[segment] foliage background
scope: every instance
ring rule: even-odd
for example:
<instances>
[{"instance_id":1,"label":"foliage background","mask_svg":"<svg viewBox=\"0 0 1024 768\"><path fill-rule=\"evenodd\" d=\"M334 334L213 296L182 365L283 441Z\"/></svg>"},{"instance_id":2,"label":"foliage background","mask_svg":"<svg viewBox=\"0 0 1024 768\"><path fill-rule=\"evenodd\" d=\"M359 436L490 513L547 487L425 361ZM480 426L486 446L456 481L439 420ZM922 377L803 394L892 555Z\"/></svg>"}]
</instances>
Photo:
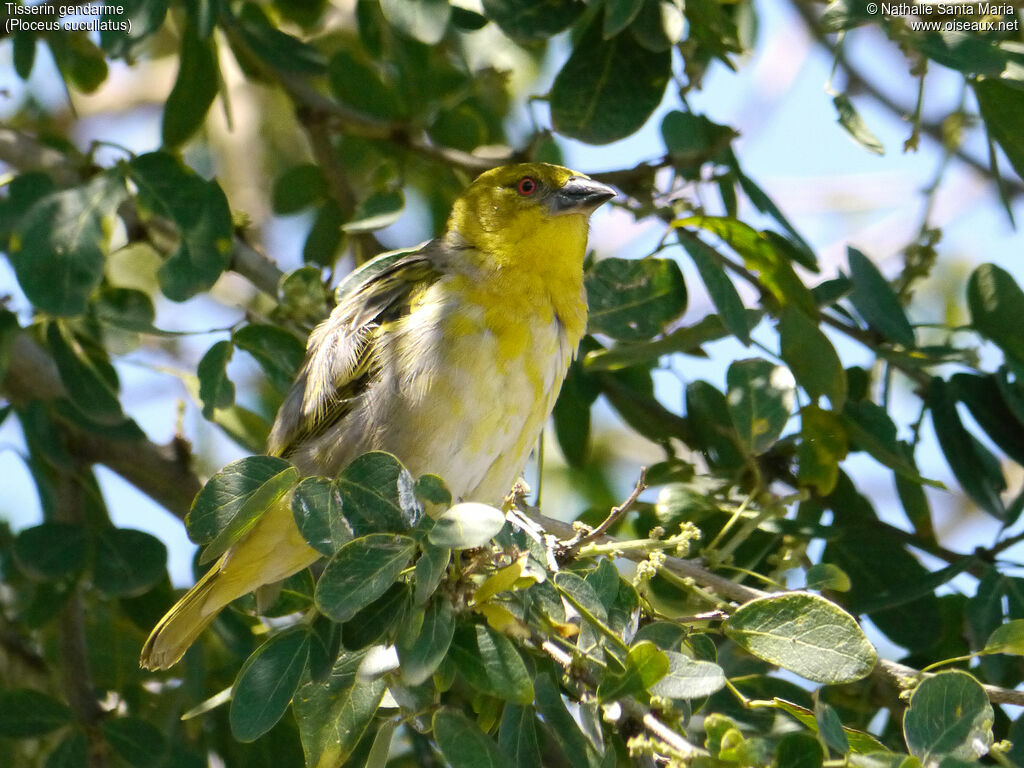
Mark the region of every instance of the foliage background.
<instances>
[{"instance_id":1,"label":"foliage background","mask_svg":"<svg viewBox=\"0 0 1024 768\"><path fill-rule=\"evenodd\" d=\"M738 564L799 588L811 582L802 571L822 559L847 571L854 591L828 593L877 627L870 635L888 657L918 665L980 649L1002 620L1021 618L1012 564L1021 458L1015 323L1024 305L1003 272L983 272L998 300L967 302L966 277L978 262L996 263L1019 275L1019 240L1008 223L1020 211L1021 111L1019 34L916 35L897 20L868 19L863 5L689 4L683 17L671 2L529 3L543 13L516 15L514 3L490 2L471 11L438 1L342 4L132 4L133 38L62 33L8 35L2 49L12 65L0 145L9 174L0 222L8 247L4 393L13 404L2 427L14 447L1 457L12 529L48 525L5 540L5 688L45 690L72 705L71 715L41 700L10 700L7 711L53 711L4 747L16 761L76 765L89 761L190 763L210 750L229 761L301 757L290 718L248 750L234 741L223 707L196 725L177 725L176 715L230 684L253 641L213 649L216 661L187 666L186 686L157 692L133 666L143 631L171 600L158 541L123 529L153 531L170 544L174 584L188 584L190 549L178 518L187 510L199 482L236 457L257 451L309 325L326 309L325 282L383 247L411 244L436 232L454 196L476 170L507 156L559 159L620 186L624 205L594 220L596 257L648 256L666 236L666 221L703 213L727 218L689 223L686 252L673 244L639 267L607 260L590 275L595 330L610 354L593 349L571 382L545 456L543 512L596 522L629 491L641 464L654 464L652 486L619 534L645 537L651 524L697 520L711 564ZM694 742L726 761L764 762L780 749L779 720L742 716L720 698L698 710ZM825 689L847 725L873 729L890 749L924 755L900 737L900 700L865 683L853 693ZM781 353L803 391L796 397L774 366L781 348L775 320L761 322L743 346L746 322L723 278L732 280L747 306L766 309L798 342ZM731 714L752 746L725 755L700 731L707 713ZM973 669L981 680L1013 688L1021 678L1015 663L994 655ZM640 594L666 616L684 616L710 606L697 597L657 594ZM844 300L820 314L793 275L814 286L840 273L853 274L853 287L833 281L818 301ZM487 728L497 704L450 698ZM862 111L844 120L861 144L851 145L835 119L833 97ZM732 542L715 534L743 501L748 516ZM625 284L633 284L643 310L631 316L616 309ZM262 252L288 273L306 263L281 292ZM718 310L728 330L706 336L702 318ZM821 371L833 345L851 373ZM989 136L999 143L1002 175L990 169ZM1003 367L1005 378L950 378ZM849 483L833 474L849 446ZM732 678L749 670L727 656L721 664ZM826 409L808 409L809 395L829 394ZM949 490L920 489L920 477L942 480ZM705 622L722 655L736 650ZM1008 716L997 710L996 739L1008 734ZM914 440L916 468L895 441ZM435 753L410 736L420 762ZM172 257L182 238L194 260ZM592 408L590 443L578 429ZM649 685L630 699L650 707ZM732 409L701 379L735 399ZM52 281L78 264L77 280ZM871 262L894 281L891 295ZM771 362L729 367L750 356ZM244 640L249 624L231 617ZM871 259L847 256L850 243ZM775 216L760 188L782 209ZM901 155L904 139L921 148Z\"/></svg>"}]
</instances>

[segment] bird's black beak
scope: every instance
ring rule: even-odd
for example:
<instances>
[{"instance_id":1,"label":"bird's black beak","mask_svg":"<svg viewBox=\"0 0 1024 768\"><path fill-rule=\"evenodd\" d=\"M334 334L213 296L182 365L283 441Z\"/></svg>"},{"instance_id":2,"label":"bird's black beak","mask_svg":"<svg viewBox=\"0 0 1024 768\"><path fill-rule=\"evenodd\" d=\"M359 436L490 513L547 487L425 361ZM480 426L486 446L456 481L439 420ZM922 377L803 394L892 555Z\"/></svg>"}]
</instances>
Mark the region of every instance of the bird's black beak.
<instances>
[{"instance_id":1,"label":"bird's black beak","mask_svg":"<svg viewBox=\"0 0 1024 768\"><path fill-rule=\"evenodd\" d=\"M567 213L581 213L590 214L601 205L616 196L616 191L608 185L586 178L572 177L552 196L552 213L556 214Z\"/></svg>"}]
</instances>

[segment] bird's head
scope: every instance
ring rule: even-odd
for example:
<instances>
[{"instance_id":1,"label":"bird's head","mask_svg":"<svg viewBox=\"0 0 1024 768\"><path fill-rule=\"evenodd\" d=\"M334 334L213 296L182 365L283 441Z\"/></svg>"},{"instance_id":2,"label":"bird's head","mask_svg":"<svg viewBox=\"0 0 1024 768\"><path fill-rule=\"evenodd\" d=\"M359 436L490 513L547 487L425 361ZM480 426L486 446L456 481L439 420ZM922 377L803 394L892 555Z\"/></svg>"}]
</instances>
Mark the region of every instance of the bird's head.
<instances>
[{"instance_id":1,"label":"bird's head","mask_svg":"<svg viewBox=\"0 0 1024 768\"><path fill-rule=\"evenodd\" d=\"M479 250L493 254L502 262L526 251L536 255L539 250L557 249L566 258L582 258L586 243L588 217L601 205L615 196L613 188L567 168L545 163L525 163L499 167L481 174L456 201L448 222L448 231Z\"/></svg>"}]
</instances>

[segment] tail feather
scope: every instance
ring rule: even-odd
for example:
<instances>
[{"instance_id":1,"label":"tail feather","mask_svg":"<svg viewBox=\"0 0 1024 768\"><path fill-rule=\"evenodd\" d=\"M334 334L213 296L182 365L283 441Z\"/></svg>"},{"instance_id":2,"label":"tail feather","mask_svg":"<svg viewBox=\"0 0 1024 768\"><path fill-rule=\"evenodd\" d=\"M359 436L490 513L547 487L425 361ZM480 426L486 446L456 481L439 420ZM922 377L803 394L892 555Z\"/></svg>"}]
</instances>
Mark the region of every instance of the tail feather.
<instances>
[{"instance_id":1,"label":"tail feather","mask_svg":"<svg viewBox=\"0 0 1024 768\"><path fill-rule=\"evenodd\" d=\"M165 669L176 663L200 634L224 607L234 600L265 585L280 581L315 562L321 555L306 543L295 524L290 508L290 493L265 512L249 534L233 546L167 613L155 627L144 645L139 664L146 669Z\"/></svg>"}]
</instances>

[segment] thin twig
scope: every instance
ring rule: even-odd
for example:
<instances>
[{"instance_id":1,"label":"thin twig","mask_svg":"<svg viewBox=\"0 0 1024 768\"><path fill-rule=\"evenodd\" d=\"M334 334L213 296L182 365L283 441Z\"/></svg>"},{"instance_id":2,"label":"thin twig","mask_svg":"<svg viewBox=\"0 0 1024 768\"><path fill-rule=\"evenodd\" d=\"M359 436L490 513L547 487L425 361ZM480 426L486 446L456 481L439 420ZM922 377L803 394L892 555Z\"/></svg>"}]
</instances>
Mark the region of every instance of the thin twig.
<instances>
[{"instance_id":1,"label":"thin twig","mask_svg":"<svg viewBox=\"0 0 1024 768\"><path fill-rule=\"evenodd\" d=\"M581 530L577 530L571 539L563 543L562 547L557 551L557 557L560 562L565 562L573 558L583 546L604 536L609 529L615 525L637 500L642 492L647 488L646 481L646 467L642 467L637 481L632 491L622 504L612 508L605 520L592 530L586 533Z\"/></svg>"}]
</instances>

